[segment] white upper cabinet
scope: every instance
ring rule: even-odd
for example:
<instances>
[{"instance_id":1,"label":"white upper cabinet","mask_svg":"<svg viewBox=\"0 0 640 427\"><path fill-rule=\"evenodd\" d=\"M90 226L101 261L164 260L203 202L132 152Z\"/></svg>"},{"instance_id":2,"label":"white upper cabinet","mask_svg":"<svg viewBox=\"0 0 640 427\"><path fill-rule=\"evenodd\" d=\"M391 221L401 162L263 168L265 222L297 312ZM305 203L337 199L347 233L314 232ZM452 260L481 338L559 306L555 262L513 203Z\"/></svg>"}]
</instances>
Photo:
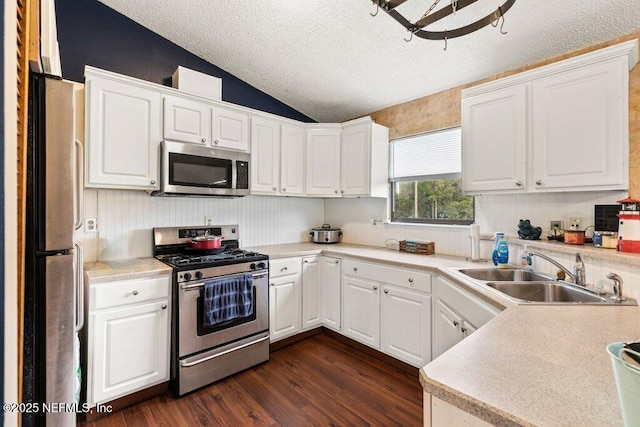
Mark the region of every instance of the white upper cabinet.
<instances>
[{"instance_id":1,"label":"white upper cabinet","mask_svg":"<svg viewBox=\"0 0 640 427\"><path fill-rule=\"evenodd\" d=\"M493 91L462 99L462 171L463 189L468 192L509 189L515 191L526 190L527 108L527 86L517 86Z\"/></svg>"},{"instance_id":2,"label":"white upper cabinet","mask_svg":"<svg viewBox=\"0 0 640 427\"><path fill-rule=\"evenodd\" d=\"M533 81L533 107L534 165L533 172L534 188L541 191L569 187L579 188L626 189L628 185L628 111L627 86L621 77L627 75L627 62L625 57L572 70Z\"/></svg>"},{"instance_id":3,"label":"white upper cabinet","mask_svg":"<svg viewBox=\"0 0 640 427\"><path fill-rule=\"evenodd\" d=\"M387 197L388 191L388 155L389 151L388 136L388 128L372 123L370 116L348 122L342 124L341 145L341 188L340 192L342 196L354 196Z\"/></svg>"},{"instance_id":4,"label":"white upper cabinet","mask_svg":"<svg viewBox=\"0 0 640 427\"><path fill-rule=\"evenodd\" d=\"M251 194L295 196L300 196L304 194L304 127L291 125L272 119L260 117L251 117L251 150L252 154L251 169Z\"/></svg>"},{"instance_id":5,"label":"white upper cabinet","mask_svg":"<svg viewBox=\"0 0 640 427\"><path fill-rule=\"evenodd\" d=\"M638 40L633 40L467 89L462 91L462 107L463 189L471 194L557 191L624 190L628 188L628 72L638 61Z\"/></svg>"},{"instance_id":6,"label":"white upper cabinet","mask_svg":"<svg viewBox=\"0 0 640 427\"><path fill-rule=\"evenodd\" d=\"M306 173L305 186L307 195L316 195L326 197L340 197L340 162L341 152L340 148L341 136L341 126L337 125L333 126L327 125L327 127L313 127L307 129L306 138Z\"/></svg>"},{"instance_id":7,"label":"white upper cabinet","mask_svg":"<svg viewBox=\"0 0 640 427\"><path fill-rule=\"evenodd\" d=\"M283 124L281 128L281 145L280 168L280 191L282 195L296 196L300 196L304 195L304 167L305 163L304 158L304 139L305 133L303 127L289 124Z\"/></svg>"},{"instance_id":8,"label":"white upper cabinet","mask_svg":"<svg viewBox=\"0 0 640 427\"><path fill-rule=\"evenodd\" d=\"M247 152L249 149L249 115L243 112L229 108L217 106L213 106L211 118L212 126L212 147L232 149Z\"/></svg>"},{"instance_id":9,"label":"white upper cabinet","mask_svg":"<svg viewBox=\"0 0 640 427\"><path fill-rule=\"evenodd\" d=\"M87 187L152 190L158 188L159 145L162 139L161 109L162 105L161 94L136 83L135 79L123 80L87 66L86 72L85 107L86 135L85 144L86 168L85 181Z\"/></svg>"},{"instance_id":10,"label":"white upper cabinet","mask_svg":"<svg viewBox=\"0 0 640 427\"><path fill-rule=\"evenodd\" d=\"M279 187L280 161L280 122L273 120L253 117L251 121L251 144L252 160L250 165L251 169L251 194L265 194L270 195L278 193Z\"/></svg>"},{"instance_id":11,"label":"white upper cabinet","mask_svg":"<svg viewBox=\"0 0 640 427\"><path fill-rule=\"evenodd\" d=\"M164 121L163 126L164 130L163 134L165 139L204 145L209 145L210 141L211 127L210 115L211 107L205 103L174 96L165 96L164 101Z\"/></svg>"}]
</instances>

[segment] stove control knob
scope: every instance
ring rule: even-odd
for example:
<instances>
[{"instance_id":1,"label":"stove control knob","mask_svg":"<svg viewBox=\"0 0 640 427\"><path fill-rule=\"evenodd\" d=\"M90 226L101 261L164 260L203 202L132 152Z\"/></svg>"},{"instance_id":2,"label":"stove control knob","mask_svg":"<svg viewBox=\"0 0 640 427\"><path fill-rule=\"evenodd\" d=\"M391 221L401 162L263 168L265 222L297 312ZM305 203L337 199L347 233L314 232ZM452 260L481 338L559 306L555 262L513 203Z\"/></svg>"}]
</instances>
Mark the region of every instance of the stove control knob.
<instances>
[{"instance_id":1,"label":"stove control knob","mask_svg":"<svg viewBox=\"0 0 640 427\"><path fill-rule=\"evenodd\" d=\"M260 269L265 269L266 267L265 263L264 262L260 262L257 264L257 268Z\"/></svg>"},{"instance_id":2,"label":"stove control knob","mask_svg":"<svg viewBox=\"0 0 640 427\"><path fill-rule=\"evenodd\" d=\"M191 280L192 276L192 274L187 272L188 273L184 273L183 278L188 281Z\"/></svg>"},{"instance_id":3,"label":"stove control knob","mask_svg":"<svg viewBox=\"0 0 640 427\"><path fill-rule=\"evenodd\" d=\"M195 274L195 278L197 279L201 279L203 275L204 274L200 271L196 271Z\"/></svg>"},{"instance_id":4,"label":"stove control knob","mask_svg":"<svg viewBox=\"0 0 640 427\"><path fill-rule=\"evenodd\" d=\"M257 270L256 269L256 265L255 263L251 263L250 265L250 269L253 271Z\"/></svg>"}]
</instances>

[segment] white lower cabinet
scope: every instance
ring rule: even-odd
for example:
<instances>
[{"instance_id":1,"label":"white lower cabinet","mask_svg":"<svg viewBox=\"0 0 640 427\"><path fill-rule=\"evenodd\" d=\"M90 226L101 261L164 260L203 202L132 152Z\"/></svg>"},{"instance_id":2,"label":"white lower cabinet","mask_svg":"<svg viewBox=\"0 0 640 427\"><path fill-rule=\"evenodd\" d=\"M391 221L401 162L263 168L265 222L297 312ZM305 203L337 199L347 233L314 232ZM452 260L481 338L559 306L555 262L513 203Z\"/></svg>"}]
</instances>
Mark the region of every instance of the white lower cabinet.
<instances>
[{"instance_id":1,"label":"white lower cabinet","mask_svg":"<svg viewBox=\"0 0 640 427\"><path fill-rule=\"evenodd\" d=\"M484 300L443 277L439 275L436 279L434 309L433 358L437 357L468 336L502 311Z\"/></svg>"},{"instance_id":2,"label":"white lower cabinet","mask_svg":"<svg viewBox=\"0 0 640 427\"><path fill-rule=\"evenodd\" d=\"M341 305L341 259L325 256L311 256L303 258L302 271L302 329L305 330L324 325L339 332L341 321L340 311Z\"/></svg>"},{"instance_id":3,"label":"white lower cabinet","mask_svg":"<svg viewBox=\"0 0 640 427\"><path fill-rule=\"evenodd\" d=\"M343 334L362 343L381 350L386 353L416 367L422 367L431 360L431 274L422 271L356 261L347 259L343 261Z\"/></svg>"},{"instance_id":4,"label":"white lower cabinet","mask_svg":"<svg viewBox=\"0 0 640 427\"><path fill-rule=\"evenodd\" d=\"M170 298L170 276L128 280L93 284L89 281L89 297L87 335L87 402L91 407L98 403L103 403L169 380L170 326L171 319Z\"/></svg>"},{"instance_id":5,"label":"white lower cabinet","mask_svg":"<svg viewBox=\"0 0 640 427\"><path fill-rule=\"evenodd\" d=\"M301 328L300 301L302 278L300 269L301 257L290 258L280 259L270 261L269 299L270 341L273 342L300 332Z\"/></svg>"}]
</instances>

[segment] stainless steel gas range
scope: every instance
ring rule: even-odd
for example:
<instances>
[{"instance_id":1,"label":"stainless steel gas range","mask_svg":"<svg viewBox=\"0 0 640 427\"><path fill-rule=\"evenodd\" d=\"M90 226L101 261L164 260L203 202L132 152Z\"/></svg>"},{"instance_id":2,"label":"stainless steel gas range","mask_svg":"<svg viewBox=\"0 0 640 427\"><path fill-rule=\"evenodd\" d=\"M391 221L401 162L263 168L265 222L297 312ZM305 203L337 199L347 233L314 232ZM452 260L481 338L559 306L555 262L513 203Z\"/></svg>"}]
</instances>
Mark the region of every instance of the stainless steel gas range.
<instances>
[{"instance_id":1,"label":"stainless steel gas range","mask_svg":"<svg viewBox=\"0 0 640 427\"><path fill-rule=\"evenodd\" d=\"M154 247L154 257L173 267L173 303L171 388L173 393L179 396L269 359L268 255L242 250L239 246L239 230L237 225L157 228L153 229ZM222 248L203 250L192 250L189 243L192 238L205 235L222 236Z\"/></svg>"}]
</instances>

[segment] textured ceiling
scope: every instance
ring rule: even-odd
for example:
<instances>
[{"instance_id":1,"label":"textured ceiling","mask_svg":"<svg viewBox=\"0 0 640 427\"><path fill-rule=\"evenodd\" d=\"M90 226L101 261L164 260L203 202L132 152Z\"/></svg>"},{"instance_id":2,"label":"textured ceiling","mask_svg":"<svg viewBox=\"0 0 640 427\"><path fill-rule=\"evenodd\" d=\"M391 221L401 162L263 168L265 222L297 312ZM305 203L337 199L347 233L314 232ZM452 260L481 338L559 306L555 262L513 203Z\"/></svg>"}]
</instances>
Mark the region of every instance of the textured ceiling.
<instances>
[{"instance_id":1,"label":"textured ceiling","mask_svg":"<svg viewBox=\"0 0 640 427\"><path fill-rule=\"evenodd\" d=\"M170 1L144 0L99 0L103 3L180 46L320 122L338 122L364 115L389 106L415 99L508 70L624 35L640 29L640 8L637 1L621 0L518 0L505 15L504 35L490 25L474 33L448 41L448 49L443 51L444 42L419 39L405 42L406 30L383 11L372 17L376 7L368 0L174 0ZM467 23L496 9L504 0L482 0L460 11L446 24L454 28ZM421 17L433 0L408 0L401 11L412 23ZM450 1L444 0L438 8Z\"/></svg>"}]
</instances>

